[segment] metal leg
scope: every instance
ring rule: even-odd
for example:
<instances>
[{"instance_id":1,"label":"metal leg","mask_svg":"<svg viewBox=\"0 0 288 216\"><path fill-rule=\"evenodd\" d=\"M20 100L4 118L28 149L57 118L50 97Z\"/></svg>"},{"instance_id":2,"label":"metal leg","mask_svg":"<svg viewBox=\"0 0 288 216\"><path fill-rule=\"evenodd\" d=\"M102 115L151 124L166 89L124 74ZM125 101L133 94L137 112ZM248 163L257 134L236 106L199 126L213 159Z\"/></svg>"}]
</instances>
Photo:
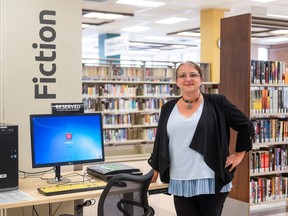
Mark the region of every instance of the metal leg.
<instances>
[{"instance_id":1,"label":"metal leg","mask_svg":"<svg viewBox=\"0 0 288 216\"><path fill-rule=\"evenodd\" d=\"M7 210L5 209L0 209L0 216L6 216L7 214Z\"/></svg>"}]
</instances>

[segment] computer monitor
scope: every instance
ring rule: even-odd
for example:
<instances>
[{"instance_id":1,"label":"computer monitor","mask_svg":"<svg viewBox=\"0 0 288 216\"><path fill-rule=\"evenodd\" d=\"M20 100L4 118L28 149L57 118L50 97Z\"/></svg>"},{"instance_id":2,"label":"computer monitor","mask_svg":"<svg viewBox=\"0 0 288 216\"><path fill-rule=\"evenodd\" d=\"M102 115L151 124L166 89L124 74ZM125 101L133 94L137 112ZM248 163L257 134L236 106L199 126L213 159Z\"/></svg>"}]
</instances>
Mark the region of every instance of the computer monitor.
<instances>
[{"instance_id":1,"label":"computer monitor","mask_svg":"<svg viewBox=\"0 0 288 216\"><path fill-rule=\"evenodd\" d=\"M32 168L51 167L55 167L55 179L48 180L49 183L55 183L60 181L64 181L60 173L60 166L65 165L81 164L86 163L101 162L105 160L104 153L103 128L102 125L102 117L101 113L82 113L78 114L67 114L63 115L41 114L34 114L30 115L31 146L32 154Z\"/></svg>"}]
</instances>

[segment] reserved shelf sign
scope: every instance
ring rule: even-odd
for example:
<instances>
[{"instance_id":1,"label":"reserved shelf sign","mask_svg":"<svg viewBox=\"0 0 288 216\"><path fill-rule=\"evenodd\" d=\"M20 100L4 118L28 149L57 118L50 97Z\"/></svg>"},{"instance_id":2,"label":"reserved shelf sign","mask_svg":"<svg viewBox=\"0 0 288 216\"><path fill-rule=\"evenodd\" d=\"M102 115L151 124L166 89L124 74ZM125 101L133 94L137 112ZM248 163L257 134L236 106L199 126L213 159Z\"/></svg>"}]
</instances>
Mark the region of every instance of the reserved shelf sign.
<instances>
[{"instance_id":1,"label":"reserved shelf sign","mask_svg":"<svg viewBox=\"0 0 288 216\"><path fill-rule=\"evenodd\" d=\"M82 103L52 103L51 106L52 110L52 114L64 114L71 113L84 113L84 104Z\"/></svg>"}]
</instances>

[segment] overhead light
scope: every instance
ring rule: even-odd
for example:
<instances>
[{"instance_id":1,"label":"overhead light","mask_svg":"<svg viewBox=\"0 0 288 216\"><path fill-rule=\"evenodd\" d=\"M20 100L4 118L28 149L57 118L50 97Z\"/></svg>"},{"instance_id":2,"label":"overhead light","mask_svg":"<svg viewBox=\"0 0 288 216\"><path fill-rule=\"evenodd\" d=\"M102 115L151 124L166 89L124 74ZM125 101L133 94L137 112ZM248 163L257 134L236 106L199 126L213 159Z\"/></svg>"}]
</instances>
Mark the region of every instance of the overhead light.
<instances>
[{"instance_id":1,"label":"overhead light","mask_svg":"<svg viewBox=\"0 0 288 216\"><path fill-rule=\"evenodd\" d=\"M271 31L271 33L276 34L288 34L288 30L286 29L281 29L277 30Z\"/></svg>"},{"instance_id":2,"label":"overhead light","mask_svg":"<svg viewBox=\"0 0 288 216\"><path fill-rule=\"evenodd\" d=\"M141 7L157 7L165 5L167 3L161 2L152 1L140 0L119 0L115 2L119 4L133 5Z\"/></svg>"},{"instance_id":3,"label":"overhead light","mask_svg":"<svg viewBox=\"0 0 288 216\"><path fill-rule=\"evenodd\" d=\"M252 1L257 2L266 3L276 1L274 0L249 0Z\"/></svg>"},{"instance_id":4,"label":"overhead light","mask_svg":"<svg viewBox=\"0 0 288 216\"><path fill-rule=\"evenodd\" d=\"M82 29L86 28L90 26L89 24L83 24L82 22L82 27L81 25Z\"/></svg>"},{"instance_id":5,"label":"overhead light","mask_svg":"<svg viewBox=\"0 0 288 216\"><path fill-rule=\"evenodd\" d=\"M174 39L170 37L166 37L154 36L148 36L146 37L145 38L145 39L152 40L166 41L170 41Z\"/></svg>"},{"instance_id":6,"label":"overhead light","mask_svg":"<svg viewBox=\"0 0 288 216\"><path fill-rule=\"evenodd\" d=\"M143 46L144 44L145 43L137 42L129 42L129 45L134 46Z\"/></svg>"},{"instance_id":7,"label":"overhead light","mask_svg":"<svg viewBox=\"0 0 288 216\"><path fill-rule=\"evenodd\" d=\"M195 32L180 32L176 34L182 36L196 37L200 37L201 33Z\"/></svg>"},{"instance_id":8,"label":"overhead light","mask_svg":"<svg viewBox=\"0 0 288 216\"><path fill-rule=\"evenodd\" d=\"M112 20L117 19L123 17L123 15L119 14L102 13L99 12L90 12L85 14L82 16L86 18L90 18L94 19L92 18L105 19L110 19Z\"/></svg>"},{"instance_id":9,"label":"overhead light","mask_svg":"<svg viewBox=\"0 0 288 216\"><path fill-rule=\"evenodd\" d=\"M267 14L267 16L279 18L287 18L288 20L288 16L284 15L272 14Z\"/></svg>"},{"instance_id":10,"label":"overhead light","mask_svg":"<svg viewBox=\"0 0 288 216\"><path fill-rule=\"evenodd\" d=\"M281 42L288 41L288 37L279 37L277 38L271 38L265 40L268 42Z\"/></svg>"},{"instance_id":11,"label":"overhead light","mask_svg":"<svg viewBox=\"0 0 288 216\"><path fill-rule=\"evenodd\" d=\"M129 27L121 29L121 31L136 32L145 31L151 29L149 27L143 26L131 26L133 27Z\"/></svg>"},{"instance_id":12,"label":"overhead light","mask_svg":"<svg viewBox=\"0 0 288 216\"><path fill-rule=\"evenodd\" d=\"M184 45L171 45L172 48L186 48L188 46Z\"/></svg>"},{"instance_id":13,"label":"overhead light","mask_svg":"<svg viewBox=\"0 0 288 216\"><path fill-rule=\"evenodd\" d=\"M152 48L150 49L146 49L153 52L156 51L154 52L162 51L160 49Z\"/></svg>"},{"instance_id":14,"label":"overhead light","mask_svg":"<svg viewBox=\"0 0 288 216\"><path fill-rule=\"evenodd\" d=\"M170 18L164 19L157 21L156 22L156 23L161 24L174 24L180 22L188 20L185 18L176 17L172 17Z\"/></svg>"}]
</instances>

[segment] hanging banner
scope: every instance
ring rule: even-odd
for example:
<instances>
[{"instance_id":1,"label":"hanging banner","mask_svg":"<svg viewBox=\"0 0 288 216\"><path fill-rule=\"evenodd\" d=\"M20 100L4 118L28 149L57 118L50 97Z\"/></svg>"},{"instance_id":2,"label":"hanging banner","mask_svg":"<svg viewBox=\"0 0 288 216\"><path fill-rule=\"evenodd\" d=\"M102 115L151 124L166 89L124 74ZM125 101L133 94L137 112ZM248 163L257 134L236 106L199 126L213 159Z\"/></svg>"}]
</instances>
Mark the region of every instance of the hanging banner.
<instances>
[{"instance_id":1,"label":"hanging banner","mask_svg":"<svg viewBox=\"0 0 288 216\"><path fill-rule=\"evenodd\" d=\"M112 37L114 38L105 39L105 45L104 49L105 55L106 57L116 55L120 55L129 50L129 40L127 35L122 35L124 36Z\"/></svg>"}]
</instances>

